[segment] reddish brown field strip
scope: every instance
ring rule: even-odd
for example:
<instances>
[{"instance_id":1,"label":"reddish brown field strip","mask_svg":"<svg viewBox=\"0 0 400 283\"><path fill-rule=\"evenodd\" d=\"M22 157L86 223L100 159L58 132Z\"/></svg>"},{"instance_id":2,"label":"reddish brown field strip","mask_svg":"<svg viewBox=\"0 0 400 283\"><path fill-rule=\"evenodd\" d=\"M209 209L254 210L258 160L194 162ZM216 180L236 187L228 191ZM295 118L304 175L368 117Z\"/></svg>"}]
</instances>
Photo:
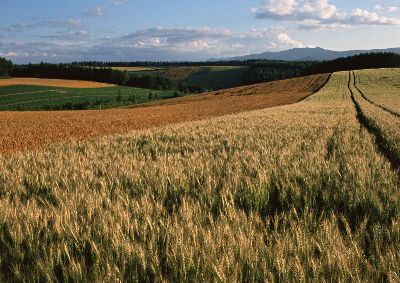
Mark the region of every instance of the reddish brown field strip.
<instances>
[{"instance_id":1,"label":"reddish brown field strip","mask_svg":"<svg viewBox=\"0 0 400 283\"><path fill-rule=\"evenodd\" d=\"M88 111L33 112L0 112L0 152L6 152L31 149L39 147L45 144L66 141L72 139L83 139L106 135L126 133L136 129L143 129L175 123L190 121L240 112L284 105L298 102L319 90L329 79L329 74L324 74L295 79L255 85L193 96L174 99L151 104L146 106L127 109L98 110Z\"/></svg>"},{"instance_id":2,"label":"reddish brown field strip","mask_svg":"<svg viewBox=\"0 0 400 283\"><path fill-rule=\"evenodd\" d=\"M0 86L23 85L46 86L56 87L75 88L97 88L110 87L115 85L110 84L95 82L86 81L68 80L52 79L30 78L12 78L10 79L4 79L0 80Z\"/></svg>"}]
</instances>

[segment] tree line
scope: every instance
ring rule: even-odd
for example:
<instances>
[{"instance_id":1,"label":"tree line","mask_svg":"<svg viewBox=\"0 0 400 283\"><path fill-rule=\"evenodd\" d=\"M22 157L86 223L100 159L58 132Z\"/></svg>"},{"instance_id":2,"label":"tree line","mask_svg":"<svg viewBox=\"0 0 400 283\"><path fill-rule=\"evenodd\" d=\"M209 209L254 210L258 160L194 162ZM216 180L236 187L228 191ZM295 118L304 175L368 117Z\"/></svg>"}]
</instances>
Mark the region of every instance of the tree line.
<instances>
[{"instance_id":1,"label":"tree line","mask_svg":"<svg viewBox=\"0 0 400 283\"><path fill-rule=\"evenodd\" d=\"M336 60L318 62L314 61L295 61L291 62L285 61L264 61L254 62L250 65L245 78L244 84L251 84L291 78L314 74L329 73L340 71L379 68L400 68L400 55L393 53L383 52L381 53L369 53L335 59Z\"/></svg>"},{"instance_id":2,"label":"tree line","mask_svg":"<svg viewBox=\"0 0 400 283\"><path fill-rule=\"evenodd\" d=\"M400 67L400 55L398 54L387 52L382 52L380 53L369 53L352 56L343 58L339 58L331 61L326 61L318 63L309 67L304 74L311 74L328 73L340 71L353 70L367 69L378 68L396 68Z\"/></svg>"},{"instance_id":3,"label":"tree line","mask_svg":"<svg viewBox=\"0 0 400 283\"><path fill-rule=\"evenodd\" d=\"M12 61L8 60L5 59L0 57L0 76L8 76L12 69L13 69L13 65Z\"/></svg>"},{"instance_id":4,"label":"tree line","mask_svg":"<svg viewBox=\"0 0 400 283\"><path fill-rule=\"evenodd\" d=\"M91 66L84 66L73 64L57 64L42 63L38 64L16 65L10 74L15 77L31 77L55 79L60 79L81 80L92 81L142 88L161 90L167 90L176 89L176 82L167 78L160 76L141 75L141 76L133 75L126 71L116 70L109 68L102 68Z\"/></svg>"},{"instance_id":5,"label":"tree line","mask_svg":"<svg viewBox=\"0 0 400 283\"><path fill-rule=\"evenodd\" d=\"M246 66L259 61L260 60L219 60L217 61L117 61L113 62L103 61L88 61L74 62L70 64L75 65L82 66L101 67L158 67L162 68L167 67L194 66L198 67L203 66Z\"/></svg>"},{"instance_id":6,"label":"tree line","mask_svg":"<svg viewBox=\"0 0 400 283\"><path fill-rule=\"evenodd\" d=\"M11 61L0 58L0 76L31 77L81 80L94 81L143 88L162 90L178 90L185 93L202 91L202 86L198 85L189 85L158 75L142 74L144 75L132 74L126 71L115 70L110 67L123 66L157 66L161 67L174 66L206 66L210 65L221 66L223 65L248 66L246 74L244 75L242 85L253 84L297 77L313 74L334 72L338 71L359 69L378 68L400 67L400 55L393 53L368 53L349 57L336 59L331 61L316 62L312 61L263 61L258 60L236 61L192 62L105 62L98 61L77 62L69 64L52 64L46 63L22 65L13 65Z\"/></svg>"},{"instance_id":7,"label":"tree line","mask_svg":"<svg viewBox=\"0 0 400 283\"><path fill-rule=\"evenodd\" d=\"M306 73L308 69L317 64L317 62L309 61L260 61L251 64L248 69L245 76L244 80L244 84L253 84L272 81L277 80L287 79L296 77L300 77Z\"/></svg>"}]
</instances>

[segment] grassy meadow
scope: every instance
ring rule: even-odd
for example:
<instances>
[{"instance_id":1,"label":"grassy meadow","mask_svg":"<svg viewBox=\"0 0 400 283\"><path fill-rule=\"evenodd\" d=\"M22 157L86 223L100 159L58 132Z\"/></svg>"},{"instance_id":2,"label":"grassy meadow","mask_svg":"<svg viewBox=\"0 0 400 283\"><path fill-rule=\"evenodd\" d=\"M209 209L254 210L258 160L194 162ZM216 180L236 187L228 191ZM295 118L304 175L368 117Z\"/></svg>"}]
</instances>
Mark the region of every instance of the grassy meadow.
<instances>
[{"instance_id":1,"label":"grassy meadow","mask_svg":"<svg viewBox=\"0 0 400 283\"><path fill-rule=\"evenodd\" d=\"M144 103L152 101L175 97L175 91L160 91L130 87L120 86L116 87L96 88L68 88L41 86L19 85L5 86L0 87L0 111L52 110L89 109L102 109Z\"/></svg>"},{"instance_id":2,"label":"grassy meadow","mask_svg":"<svg viewBox=\"0 0 400 283\"><path fill-rule=\"evenodd\" d=\"M207 67L200 67L188 77L184 79L184 82L190 85L199 85L204 88L211 90L227 88L236 87L244 84L245 77L247 72L248 68L247 66L211 66Z\"/></svg>"},{"instance_id":3,"label":"grassy meadow","mask_svg":"<svg viewBox=\"0 0 400 283\"><path fill-rule=\"evenodd\" d=\"M249 67L245 66L203 66L195 67L180 66L176 67L170 67L163 69L146 70L148 69L139 70L140 68L136 71L130 71L130 73L138 76L147 75L162 76L190 85L200 86L201 88L211 90L241 86L245 83L246 74ZM120 67L121 70L129 68L127 67Z\"/></svg>"},{"instance_id":4,"label":"grassy meadow","mask_svg":"<svg viewBox=\"0 0 400 283\"><path fill-rule=\"evenodd\" d=\"M186 123L83 142L48 147L37 151L0 155L0 281L67 281L212 282L277 282L282 281L311 282L400 282L400 205L399 174L376 146L377 132L371 132L360 124L360 113L354 101L362 101L352 85L354 81L348 72L334 73L329 82L316 94L298 104L237 114L196 122ZM368 110L369 104L358 104L375 124L385 129L389 116Z\"/></svg>"}]
</instances>

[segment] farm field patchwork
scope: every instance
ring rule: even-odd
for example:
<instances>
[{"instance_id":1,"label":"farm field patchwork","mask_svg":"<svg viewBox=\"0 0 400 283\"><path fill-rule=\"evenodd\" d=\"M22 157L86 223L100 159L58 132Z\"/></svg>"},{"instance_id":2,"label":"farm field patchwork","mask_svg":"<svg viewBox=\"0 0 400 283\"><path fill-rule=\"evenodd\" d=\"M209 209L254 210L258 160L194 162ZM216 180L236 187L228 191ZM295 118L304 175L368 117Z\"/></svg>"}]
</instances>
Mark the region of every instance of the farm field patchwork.
<instances>
[{"instance_id":1,"label":"farm field patchwork","mask_svg":"<svg viewBox=\"0 0 400 283\"><path fill-rule=\"evenodd\" d=\"M0 134L0 152L31 149L47 143L89 138L113 134L123 134L135 129L142 129L176 123L201 119L263 108L295 103L309 96L323 86L329 78L329 74L326 74L256 85L251 87L228 90L200 95L169 100L165 105L157 104L129 109L118 109L86 111L30 112L0 112Z\"/></svg>"},{"instance_id":2,"label":"farm field patchwork","mask_svg":"<svg viewBox=\"0 0 400 283\"><path fill-rule=\"evenodd\" d=\"M19 85L47 86L57 87L72 88L94 88L111 87L115 85L110 84L88 81L67 80L55 79L31 78L8 78L0 81L0 87L6 86Z\"/></svg>"},{"instance_id":3,"label":"farm field patchwork","mask_svg":"<svg viewBox=\"0 0 400 283\"><path fill-rule=\"evenodd\" d=\"M165 72L162 75L168 78L180 81L185 79L188 77L200 67L169 67L171 68L167 68Z\"/></svg>"},{"instance_id":4,"label":"farm field patchwork","mask_svg":"<svg viewBox=\"0 0 400 283\"><path fill-rule=\"evenodd\" d=\"M171 79L191 85L197 85L202 87L202 88L211 90L216 89L236 87L243 84L248 67L246 66L179 66L175 67L168 67L152 70L139 70L132 73L138 76L145 75L160 75L165 77Z\"/></svg>"},{"instance_id":5,"label":"farm field patchwork","mask_svg":"<svg viewBox=\"0 0 400 283\"><path fill-rule=\"evenodd\" d=\"M220 109L236 107L236 112L247 110L253 110L268 107L272 107L299 102L317 91L326 83L329 78L330 74L322 74L292 79L277 81L227 89L177 98L169 100L152 102L140 106L173 105L178 104L203 103L209 103L217 105Z\"/></svg>"},{"instance_id":6,"label":"farm field patchwork","mask_svg":"<svg viewBox=\"0 0 400 283\"><path fill-rule=\"evenodd\" d=\"M51 146L35 151L0 156L0 271L0 279L64 281L215 281L230 282L319 281L357 282L400 281L400 175L378 147L376 137L383 133L366 128L362 113L384 130L388 117L375 109L384 110L367 102L356 89L358 73L336 72L321 90L297 104L236 114L207 120L173 125L60 146Z\"/></svg>"},{"instance_id":7,"label":"farm field patchwork","mask_svg":"<svg viewBox=\"0 0 400 283\"><path fill-rule=\"evenodd\" d=\"M129 87L118 86L114 86L98 88L72 88L48 86L15 85L9 86L0 86L0 111L54 110L66 110L73 109L77 110L88 109L102 109L142 103L154 100L165 99L174 97L174 91L159 91Z\"/></svg>"},{"instance_id":8,"label":"farm field patchwork","mask_svg":"<svg viewBox=\"0 0 400 283\"><path fill-rule=\"evenodd\" d=\"M115 70L116 70L132 72L144 72L158 71L163 70L166 68L150 67L110 67Z\"/></svg>"}]
</instances>

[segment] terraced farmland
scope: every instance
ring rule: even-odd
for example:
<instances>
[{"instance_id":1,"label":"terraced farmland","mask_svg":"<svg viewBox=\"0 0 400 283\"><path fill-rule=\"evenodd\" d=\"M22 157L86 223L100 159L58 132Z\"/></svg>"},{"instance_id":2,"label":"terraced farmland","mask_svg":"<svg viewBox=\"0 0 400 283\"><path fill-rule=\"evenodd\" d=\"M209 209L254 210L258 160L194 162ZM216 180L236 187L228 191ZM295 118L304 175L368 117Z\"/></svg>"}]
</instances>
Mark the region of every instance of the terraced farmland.
<instances>
[{"instance_id":1,"label":"terraced farmland","mask_svg":"<svg viewBox=\"0 0 400 283\"><path fill-rule=\"evenodd\" d=\"M359 73L340 72L333 74L328 83L317 93L297 104L236 114L202 121L179 124L112 137L107 137L61 146L52 146L33 152L19 153L0 157L0 216L0 280L9 279L16 281L46 279L52 281L223 281L266 282L281 281L400 282L400 206L399 173L380 149L378 136L384 134L390 144L396 140L387 126L398 118L365 100L355 87ZM383 131L368 127L370 120Z\"/></svg>"}]
</instances>

